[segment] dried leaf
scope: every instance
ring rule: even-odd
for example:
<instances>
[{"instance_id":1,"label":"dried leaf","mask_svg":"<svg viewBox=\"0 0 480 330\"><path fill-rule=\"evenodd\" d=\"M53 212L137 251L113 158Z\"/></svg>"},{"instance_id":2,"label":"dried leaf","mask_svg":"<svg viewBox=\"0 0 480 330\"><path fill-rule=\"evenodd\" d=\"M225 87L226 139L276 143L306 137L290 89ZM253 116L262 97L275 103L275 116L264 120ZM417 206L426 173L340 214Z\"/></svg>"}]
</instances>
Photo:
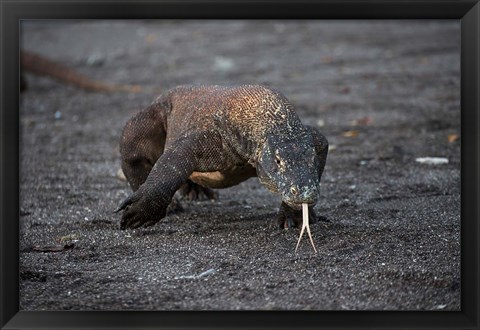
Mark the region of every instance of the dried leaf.
<instances>
[{"instance_id":1,"label":"dried leaf","mask_svg":"<svg viewBox=\"0 0 480 330\"><path fill-rule=\"evenodd\" d=\"M448 134L448 139L449 143L452 143L458 140L459 140L460 136L459 138L459 135L455 134L450 134L449 136Z\"/></svg>"},{"instance_id":2,"label":"dried leaf","mask_svg":"<svg viewBox=\"0 0 480 330\"><path fill-rule=\"evenodd\" d=\"M61 245L53 246L46 246L40 247L42 246L37 246L33 247L32 251L43 252L61 252L72 249L74 246L74 244L72 243L70 244Z\"/></svg>"},{"instance_id":3,"label":"dried leaf","mask_svg":"<svg viewBox=\"0 0 480 330\"><path fill-rule=\"evenodd\" d=\"M154 41L155 43L156 37L154 34L148 34L146 37L146 39L147 43L152 44Z\"/></svg>"},{"instance_id":4,"label":"dried leaf","mask_svg":"<svg viewBox=\"0 0 480 330\"><path fill-rule=\"evenodd\" d=\"M426 57L422 57L420 60L420 64L425 65L429 63L429 59Z\"/></svg>"},{"instance_id":5,"label":"dried leaf","mask_svg":"<svg viewBox=\"0 0 480 330\"><path fill-rule=\"evenodd\" d=\"M69 241L78 241L78 235L76 234L68 234L70 235L63 236L58 238L57 241L59 243L65 243Z\"/></svg>"},{"instance_id":6,"label":"dried leaf","mask_svg":"<svg viewBox=\"0 0 480 330\"><path fill-rule=\"evenodd\" d=\"M332 63L334 59L333 58L332 56L324 56L323 58L322 56L321 62L325 64L327 64Z\"/></svg>"},{"instance_id":7,"label":"dried leaf","mask_svg":"<svg viewBox=\"0 0 480 330\"><path fill-rule=\"evenodd\" d=\"M142 87L139 85L129 85L128 88L128 90L134 93L138 93L142 92Z\"/></svg>"},{"instance_id":8,"label":"dried leaf","mask_svg":"<svg viewBox=\"0 0 480 330\"><path fill-rule=\"evenodd\" d=\"M366 117L359 118L352 121L351 124L353 126L362 126L371 124L373 121L373 117L368 116L364 116Z\"/></svg>"},{"instance_id":9,"label":"dried leaf","mask_svg":"<svg viewBox=\"0 0 480 330\"><path fill-rule=\"evenodd\" d=\"M359 132L355 130L348 130L350 131L346 131L342 133L342 136L347 137L351 137L353 138L358 136Z\"/></svg>"},{"instance_id":10,"label":"dried leaf","mask_svg":"<svg viewBox=\"0 0 480 330\"><path fill-rule=\"evenodd\" d=\"M338 92L341 94L349 94L351 90L349 86L345 86L343 87L338 89Z\"/></svg>"}]
</instances>

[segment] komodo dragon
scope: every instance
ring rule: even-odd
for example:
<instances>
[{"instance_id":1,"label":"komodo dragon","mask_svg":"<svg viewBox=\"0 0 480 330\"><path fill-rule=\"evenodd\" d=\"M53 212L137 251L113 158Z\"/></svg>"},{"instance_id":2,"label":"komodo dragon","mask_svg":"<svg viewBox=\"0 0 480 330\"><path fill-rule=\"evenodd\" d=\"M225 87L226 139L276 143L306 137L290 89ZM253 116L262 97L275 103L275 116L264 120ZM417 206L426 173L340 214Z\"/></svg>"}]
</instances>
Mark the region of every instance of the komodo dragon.
<instances>
[{"instance_id":1,"label":"komodo dragon","mask_svg":"<svg viewBox=\"0 0 480 330\"><path fill-rule=\"evenodd\" d=\"M257 176L262 184L271 191L280 194L282 199L278 220L281 228L297 227L302 221L301 203L309 203L310 222L316 219L312 208L318 200L320 182L328 152L328 141L316 128L302 125L291 103L279 92L263 86L247 85L236 87L206 86L179 86L158 97L152 104L131 118L124 127L120 143L122 169L134 192L123 202L117 211L122 210L121 229L153 225L166 215L167 208L177 190L185 184L191 189L205 192L209 197L213 194L209 188L226 188L237 184L251 177Z\"/></svg>"}]
</instances>

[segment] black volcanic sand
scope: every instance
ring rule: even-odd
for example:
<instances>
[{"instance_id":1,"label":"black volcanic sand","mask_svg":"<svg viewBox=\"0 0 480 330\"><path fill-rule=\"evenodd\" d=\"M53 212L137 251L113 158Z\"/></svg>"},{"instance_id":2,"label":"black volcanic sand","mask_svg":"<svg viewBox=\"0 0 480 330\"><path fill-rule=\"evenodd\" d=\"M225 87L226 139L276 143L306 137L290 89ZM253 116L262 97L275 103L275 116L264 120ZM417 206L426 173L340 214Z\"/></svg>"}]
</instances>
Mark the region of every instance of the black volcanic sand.
<instances>
[{"instance_id":1,"label":"black volcanic sand","mask_svg":"<svg viewBox=\"0 0 480 330\"><path fill-rule=\"evenodd\" d=\"M295 255L294 250L300 230L278 230L276 219L280 199L266 190L255 177L233 188L218 191L219 200L183 202L184 212L170 215L151 228L123 231L119 229L120 214L111 213L131 191L117 174L120 167L118 141L122 127L130 116L152 102L155 94L101 93L85 92L49 79L26 75L29 89L21 95L20 244L20 308L24 310L284 310L460 310L460 26L458 21L318 21L103 21L23 22L22 47L43 54L93 78L121 84L135 84L163 90L182 84L264 84L282 91L296 107L303 122L321 127L331 146L321 186L321 199L314 210L328 220L310 226L319 254L315 254L305 237ZM449 164L428 165L415 161L420 157L445 157Z\"/></svg>"}]
</instances>

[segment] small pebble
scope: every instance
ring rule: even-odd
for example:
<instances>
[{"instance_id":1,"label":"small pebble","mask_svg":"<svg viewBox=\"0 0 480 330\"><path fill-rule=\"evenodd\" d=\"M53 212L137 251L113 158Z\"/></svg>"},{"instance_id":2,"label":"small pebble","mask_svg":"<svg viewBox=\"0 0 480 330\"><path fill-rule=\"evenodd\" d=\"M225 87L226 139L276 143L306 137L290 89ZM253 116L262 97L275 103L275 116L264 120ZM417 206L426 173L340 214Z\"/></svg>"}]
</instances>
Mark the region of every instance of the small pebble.
<instances>
[{"instance_id":1,"label":"small pebble","mask_svg":"<svg viewBox=\"0 0 480 330\"><path fill-rule=\"evenodd\" d=\"M216 271L214 269L210 269L206 271L201 273L202 274L200 274L195 277L199 278L214 274L215 274Z\"/></svg>"},{"instance_id":2,"label":"small pebble","mask_svg":"<svg viewBox=\"0 0 480 330\"><path fill-rule=\"evenodd\" d=\"M233 69L235 65L234 61L230 58L219 56L218 56L214 58L213 70L220 71L224 72L229 71Z\"/></svg>"},{"instance_id":3,"label":"small pebble","mask_svg":"<svg viewBox=\"0 0 480 330\"><path fill-rule=\"evenodd\" d=\"M92 54L90 55L89 55L86 61L86 64L90 66L100 66L104 64L105 60L106 59L102 56L98 54Z\"/></svg>"},{"instance_id":4,"label":"small pebble","mask_svg":"<svg viewBox=\"0 0 480 330\"><path fill-rule=\"evenodd\" d=\"M424 164L433 165L448 164L449 162L447 158L439 157L419 157L421 158L416 158L416 162Z\"/></svg>"}]
</instances>

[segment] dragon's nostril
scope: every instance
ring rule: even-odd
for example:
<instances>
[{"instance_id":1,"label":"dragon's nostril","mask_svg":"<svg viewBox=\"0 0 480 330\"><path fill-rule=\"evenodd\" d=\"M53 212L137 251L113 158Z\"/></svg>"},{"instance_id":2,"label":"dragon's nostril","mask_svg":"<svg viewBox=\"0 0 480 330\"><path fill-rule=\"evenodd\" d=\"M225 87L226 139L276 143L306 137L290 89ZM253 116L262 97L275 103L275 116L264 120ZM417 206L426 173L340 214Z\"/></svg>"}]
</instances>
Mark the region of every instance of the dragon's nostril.
<instances>
[{"instance_id":1,"label":"dragon's nostril","mask_svg":"<svg viewBox=\"0 0 480 330\"><path fill-rule=\"evenodd\" d=\"M290 190L290 191L293 195L297 195L298 191L295 187L291 187Z\"/></svg>"}]
</instances>

